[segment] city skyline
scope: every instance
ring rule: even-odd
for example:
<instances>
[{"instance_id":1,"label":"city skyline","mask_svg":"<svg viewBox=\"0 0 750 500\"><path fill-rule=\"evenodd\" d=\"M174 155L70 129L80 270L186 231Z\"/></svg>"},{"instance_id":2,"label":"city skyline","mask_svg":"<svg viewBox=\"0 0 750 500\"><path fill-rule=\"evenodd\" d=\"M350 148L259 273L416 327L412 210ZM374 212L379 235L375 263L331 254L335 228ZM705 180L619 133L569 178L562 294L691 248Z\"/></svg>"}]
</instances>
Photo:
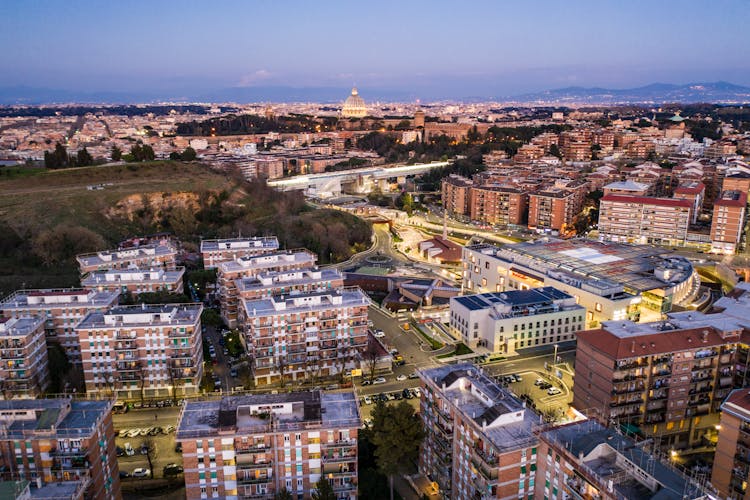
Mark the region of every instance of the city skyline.
<instances>
[{"instance_id":1,"label":"city skyline","mask_svg":"<svg viewBox=\"0 0 750 500\"><path fill-rule=\"evenodd\" d=\"M722 80L741 85L750 85L750 65L735 56L750 50L750 42L741 36L744 2L728 1L713 3L710 10L698 2L630 3L626 6L593 2L533 4L480 2L461 8L450 2L379 3L376 8L336 1L312 6L299 2L261 3L223 2L219 8L197 3L185 5L174 2L117 4L100 6L84 0L73 2L64 12L52 3L7 3L0 7L0 40L6 49L0 59L4 67L13 69L0 76L0 88L31 87L74 91L79 94L143 96L143 100L170 97L192 99L215 95L220 91L249 89L257 93L294 97L294 89L318 89L323 97L356 84L376 99L428 100L477 98L494 99L571 86L629 89L657 82L680 84Z\"/></svg>"}]
</instances>

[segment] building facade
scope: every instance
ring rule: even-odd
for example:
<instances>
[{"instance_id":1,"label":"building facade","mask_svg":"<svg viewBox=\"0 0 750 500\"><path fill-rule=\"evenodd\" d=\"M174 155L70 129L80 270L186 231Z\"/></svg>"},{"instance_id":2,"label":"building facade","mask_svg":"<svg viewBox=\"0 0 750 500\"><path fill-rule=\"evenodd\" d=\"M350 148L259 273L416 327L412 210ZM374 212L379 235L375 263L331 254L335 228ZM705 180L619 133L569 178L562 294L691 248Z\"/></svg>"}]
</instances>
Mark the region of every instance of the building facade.
<instances>
[{"instance_id":1,"label":"building facade","mask_svg":"<svg viewBox=\"0 0 750 500\"><path fill-rule=\"evenodd\" d=\"M279 247L278 239L274 236L270 237L263 237L216 239L201 240L201 247L200 249L205 269L216 268L220 262L230 261L242 257L249 257L278 251Z\"/></svg>"},{"instance_id":2,"label":"building facade","mask_svg":"<svg viewBox=\"0 0 750 500\"><path fill-rule=\"evenodd\" d=\"M532 430L539 418L510 392L502 388L472 364L465 363L418 371L421 383L420 415L423 419L426 435L420 450L419 470L437 483L442 498L461 499L516 498L533 498L537 464L537 440Z\"/></svg>"},{"instance_id":3,"label":"building facade","mask_svg":"<svg viewBox=\"0 0 750 500\"><path fill-rule=\"evenodd\" d=\"M529 208L528 225L529 229L561 231L571 227L575 219L582 211L586 188L589 184L585 183L574 188L554 187L534 193L529 194Z\"/></svg>"},{"instance_id":4,"label":"building facade","mask_svg":"<svg viewBox=\"0 0 750 500\"><path fill-rule=\"evenodd\" d=\"M183 283L185 271L184 267L179 266L171 271L160 268L155 270L131 269L93 271L81 279L81 285L85 290L106 291L112 291L122 294L129 294L136 297L142 293L165 292L179 294L183 292Z\"/></svg>"},{"instance_id":5,"label":"building facade","mask_svg":"<svg viewBox=\"0 0 750 500\"><path fill-rule=\"evenodd\" d=\"M130 399L161 396L172 397L198 393L203 372L203 350L200 318L203 308L201 304L175 304L145 305L114 307L103 313L99 312L91 313L75 328L80 340L83 369L87 394Z\"/></svg>"},{"instance_id":6,"label":"building facade","mask_svg":"<svg viewBox=\"0 0 750 500\"><path fill-rule=\"evenodd\" d=\"M254 277L262 273L275 272L312 268L317 260L317 255L305 249L296 249L248 257L240 257L234 260L218 263L217 283L222 317L227 325L231 328L237 327L237 319L239 300L237 289L237 280Z\"/></svg>"},{"instance_id":7,"label":"building facade","mask_svg":"<svg viewBox=\"0 0 750 500\"><path fill-rule=\"evenodd\" d=\"M11 318L40 317L44 319L44 327L47 343L61 345L71 363L81 364L80 346L75 328L86 315L92 312L102 312L117 304L119 297L119 292L113 291L102 291L68 288L70 289L52 289L20 290L3 299L0 303L0 315Z\"/></svg>"},{"instance_id":8,"label":"building facade","mask_svg":"<svg viewBox=\"0 0 750 500\"><path fill-rule=\"evenodd\" d=\"M502 226L523 224L528 205L528 194L515 187L486 185L473 187L470 192L469 215L472 220L494 225Z\"/></svg>"},{"instance_id":9,"label":"building facade","mask_svg":"<svg viewBox=\"0 0 750 500\"><path fill-rule=\"evenodd\" d=\"M671 500L708 499L709 490L703 485L697 484L654 455L644 450L642 445L609 428L604 427L594 420L587 420L540 430L537 465L537 475L534 498L562 499L573 498L612 500L627 499L650 499Z\"/></svg>"},{"instance_id":10,"label":"building facade","mask_svg":"<svg viewBox=\"0 0 750 500\"><path fill-rule=\"evenodd\" d=\"M495 353L516 354L516 349L548 345L575 340L575 334L584 328L586 309L577 304L573 296L550 287L542 287L529 290L515 290L454 297L450 298L450 326L453 331L458 333L465 344L473 348L480 346L484 347Z\"/></svg>"},{"instance_id":11,"label":"building facade","mask_svg":"<svg viewBox=\"0 0 750 500\"><path fill-rule=\"evenodd\" d=\"M73 487L63 489L69 494L68 498L75 498L83 491L83 497L98 500L120 500L121 495L112 416L113 401L81 401L68 398L0 401L0 423L2 427L0 434L0 462L2 469L0 476L5 480L27 480L39 486L66 485Z\"/></svg>"},{"instance_id":12,"label":"building facade","mask_svg":"<svg viewBox=\"0 0 750 500\"><path fill-rule=\"evenodd\" d=\"M687 239L687 232L691 219L691 212L693 208L691 201L683 199L655 198L618 195L609 195L603 197L600 202L600 209L598 223L600 238L607 241L626 243L670 245L684 245Z\"/></svg>"},{"instance_id":13,"label":"building facade","mask_svg":"<svg viewBox=\"0 0 750 500\"><path fill-rule=\"evenodd\" d=\"M176 437L182 448L187 500L219 498L231 500L245 498L272 499L284 488L296 498L309 498L318 480L323 476L329 480L337 499L353 499L357 497L358 470L357 453L357 434L361 424L357 400L353 392L324 393L320 390L279 394L263 394L247 396L226 396L217 401L187 402L180 416Z\"/></svg>"},{"instance_id":14,"label":"building facade","mask_svg":"<svg viewBox=\"0 0 750 500\"><path fill-rule=\"evenodd\" d=\"M743 499L750 498L747 478L750 471L750 392L747 388L733 390L721 407L722 411L711 479L711 483L718 491L722 498Z\"/></svg>"},{"instance_id":15,"label":"building facade","mask_svg":"<svg viewBox=\"0 0 750 500\"><path fill-rule=\"evenodd\" d=\"M359 365L360 356L367 349L367 318L370 299L357 287L347 287L338 289L289 295L278 295L260 299L242 301L240 318L249 352L253 359L253 371L256 384L268 384L282 379L294 381L333 375Z\"/></svg>"},{"instance_id":16,"label":"building facade","mask_svg":"<svg viewBox=\"0 0 750 500\"><path fill-rule=\"evenodd\" d=\"M747 203L747 192L735 191L723 191L718 199L714 202L714 206L711 227L711 253L730 254L737 253L744 229Z\"/></svg>"},{"instance_id":17,"label":"building facade","mask_svg":"<svg viewBox=\"0 0 750 500\"><path fill-rule=\"evenodd\" d=\"M471 180L455 174L452 174L442 180L441 186L443 206L450 216L455 217L468 217L470 214L470 194L473 184Z\"/></svg>"},{"instance_id":18,"label":"building facade","mask_svg":"<svg viewBox=\"0 0 750 500\"><path fill-rule=\"evenodd\" d=\"M34 398L40 396L48 386L49 380L48 356L45 339L44 320L41 316L18 318L0 318L0 394L4 399L19 398Z\"/></svg>"}]
</instances>

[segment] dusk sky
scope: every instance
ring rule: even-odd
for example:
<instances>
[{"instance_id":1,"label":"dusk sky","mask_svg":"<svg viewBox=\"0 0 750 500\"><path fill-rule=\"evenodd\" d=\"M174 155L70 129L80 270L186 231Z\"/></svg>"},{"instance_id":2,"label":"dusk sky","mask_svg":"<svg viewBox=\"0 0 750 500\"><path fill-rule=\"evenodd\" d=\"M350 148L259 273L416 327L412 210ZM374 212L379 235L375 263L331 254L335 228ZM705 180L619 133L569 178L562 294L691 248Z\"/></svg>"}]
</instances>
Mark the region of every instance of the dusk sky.
<instances>
[{"instance_id":1,"label":"dusk sky","mask_svg":"<svg viewBox=\"0 0 750 500\"><path fill-rule=\"evenodd\" d=\"M655 82L682 83L724 80L750 86L750 39L747 35L750 4L747 0L723 1L506 1L247 1L41 1L5 0L0 3L0 87L23 86L89 91L157 91L192 93L241 86L349 87L356 82L365 96L389 89L427 98L478 96L493 97L571 86L635 87Z\"/></svg>"}]
</instances>

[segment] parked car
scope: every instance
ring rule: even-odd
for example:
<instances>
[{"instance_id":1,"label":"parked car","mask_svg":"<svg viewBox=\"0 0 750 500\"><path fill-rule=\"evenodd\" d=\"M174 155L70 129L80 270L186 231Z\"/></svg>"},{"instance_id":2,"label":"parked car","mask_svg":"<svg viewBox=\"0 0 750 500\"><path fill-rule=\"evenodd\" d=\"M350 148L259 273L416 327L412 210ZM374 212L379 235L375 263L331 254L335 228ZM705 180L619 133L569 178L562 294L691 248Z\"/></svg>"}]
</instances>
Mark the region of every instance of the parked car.
<instances>
[{"instance_id":1,"label":"parked car","mask_svg":"<svg viewBox=\"0 0 750 500\"><path fill-rule=\"evenodd\" d=\"M138 435L142 436L146 436L148 433L150 429L151 428L142 428L141 430L140 428Z\"/></svg>"},{"instance_id":2,"label":"parked car","mask_svg":"<svg viewBox=\"0 0 750 500\"><path fill-rule=\"evenodd\" d=\"M365 418L363 421L364 426L368 427L372 426L373 422L373 419L371 418Z\"/></svg>"},{"instance_id":3,"label":"parked car","mask_svg":"<svg viewBox=\"0 0 750 500\"><path fill-rule=\"evenodd\" d=\"M394 392L396 393L392 393L396 400L402 400L403 398L403 396L401 392Z\"/></svg>"},{"instance_id":4,"label":"parked car","mask_svg":"<svg viewBox=\"0 0 750 500\"><path fill-rule=\"evenodd\" d=\"M148 435L151 436L155 436L161 433L162 432L162 428L160 427L153 427L149 430Z\"/></svg>"},{"instance_id":5,"label":"parked car","mask_svg":"<svg viewBox=\"0 0 750 500\"><path fill-rule=\"evenodd\" d=\"M131 474L125 471L119 471L119 475L120 479L124 479L132 477L131 476Z\"/></svg>"},{"instance_id":6,"label":"parked car","mask_svg":"<svg viewBox=\"0 0 750 500\"><path fill-rule=\"evenodd\" d=\"M411 390L413 395L418 398L421 397L421 391L419 387L416 387Z\"/></svg>"},{"instance_id":7,"label":"parked car","mask_svg":"<svg viewBox=\"0 0 750 500\"><path fill-rule=\"evenodd\" d=\"M128 456L132 456L135 454L135 450L134 450L129 442L126 442L124 445L125 454Z\"/></svg>"},{"instance_id":8,"label":"parked car","mask_svg":"<svg viewBox=\"0 0 750 500\"><path fill-rule=\"evenodd\" d=\"M520 375L516 374L512 374L512 378L513 377L515 382L519 382L522 381L522 377Z\"/></svg>"},{"instance_id":9,"label":"parked car","mask_svg":"<svg viewBox=\"0 0 750 500\"><path fill-rule=\"evenodd\" d=\"M182 446L181 442L177 442L175 446L175 452L177 453L181 453L182 451Z\"/></svg>"},{"instance_id":10,"label":"parked car","mask_svg":"<svg viewBox=\"0 0 750 500\"><path fill-rule=\"evenodd\" d=\"M388 393L386 396L389 401L395 400L396 398L394 393Z\"/></svg>"},{"instance_id":11,"label":"parked car","mask_svg":"<svg viewBox=\"0 0 750 500\"><path fill-rule=\"evenodd\" d=\"M547 392L549 396L550 395L552 396L563 393L562 392L562 391L556 387L550 387Z\"/></svg>"},{"instance_id":12,"label":"parked car","mask_svg":"<svg viewBox=\"0 0 750 500\"><path fill-rule=\"evenodd\" d=\"M372 400L370 396L365 396L364 399L364 403L368 405L372 404L373 401Z\"/></svg>"},{"instance_id":13,"label":"parked car","mask_svg":"<svg viewBox=\"0 0 750 500\"><path fill-rule=\"evenodd\" d=\"M166 476L174 475L179 474L184 472L184 468L183 467L179 465L174 463L171 463L164 466L163 471L163 475Z\"/></svg>"},{"instance_id":14,"label":"parked car","mask_svg":"<svg viewBox=\"0 0 750 500\"><path fill-rule=\"evenodd\" d=\"M541 378L537 378L534 383L535 386L540 386L545 383L545 380Z\"/></svg>"},{"instance_id":15,"label":"parked car","mask_svg":"<svg viewBox=\"0 0 750 500\"><path fill-rule=\"evenodd\" d=\"M418 374L416 372L412 372L408 377L410 379L414 379L418 378Z\"/></svg>"},{"instance_id":16,"label":"parked car","mask_svg":"<svg viewBox=\"0 0 750 500\"><path fill-rule=\"evenodd\" d=\"M362 387L363 386L366 386L371 385L372 382L370 380L366 379L361 382Z\"/></svg>"},{"instance_id":17,"label":"parked car","mask_svg":"<svg viewBox=\"0 0 750 500\"><path fill-rule=\"evenodd\" d=\"M378 378L374 379L372 383L375 384L382 384L386 382L386 379L383 377L376 377Z\"/></svg>"},{"instance_id":18,"label":"parked car","mask_svg":"<svg viewBox=\"0 0 750 500\"><path fill-rule=\"evenodd\" d=\"M384 332L381 330L377 330L372 334L377 338L383 338L386 336Z\"/></svg>"},{"instance_id":19,"label":"parked car","mask_svg":"<svg viewBox=\"0 0 750 500\"><path fill-rule=\"evenodd\" d=\"M163 428L162 431L164 434L168 434L174 432L176 428L175 427L175 426L170 424Z\"/></svg>"},{"instance_id":20,"label":"parked car","mask_svg":"<svg viewBox=\"0 0 750 500\"><path fill-rule=\"evenodd\" d=\"M116 446L116 454L118 457L126 455L125 454L125 450L122 448L118 446Z\"/></svg>"},{"instance_id":21,"label":"parked car","mask_svg":"<svg viewBox=\"0 0 750 500\"><path fill-rule=\"evenodd\" d=\"M399 375L398 375L396 379L398 381L403 381L407 380L407 376L403 374Z\"/></svg>"},{"instance_id":22,"label":"parked car","mask_svg":"<svg viewBox=\"0 0 750 500\"><path fill-rule=\"evenodd\" d=\"M130 430L131 429L123 429L119 431L118 436L118 437L125 438L123 437L128 437Z\"/></svg>"},{"instance_id":23,"label":"parked car","mask_svg":"<svg viewBox=\"0 0 750 500\"><path fill-rule=\"evenodd\" d=\"M147 445L143 444L142 446L141 444L140 453L142 455L147 455L149 451L149 449Z\"/></svg>"},{"instance_id":24,"label":"parked car","mask_svg":"<svg viewBox=\"0 0 750 500\"><path fill-rule=\"evenodd\" d=\"M238 375L238 370L236 368L232 368L230 371L230 376L234 378L236 378Z\"/></svg>"},{"instance_id":25,"label":"parked car","mask_svg":"<svg viewBox=\"0 0 750 500\"><path fill-rule=\"evenodd\" d=\"M148 477L150 474L150 470L146 468L135 468L132 473L132 477Z\"/></svg>"},{"instance_id":26,"label":"parked car","mask_svg":"<svg viewBox=\"0 0 750 500\"><path fill-rule=\"evenodd\" d=\"M132 429L128 432L127 437L134 438L132 437L136 437L140 435L141 429L139 428L134 428L136 429Z\"/></svg>"},{"instance_id":27,"label":"parked car","mask_svg":"<svg viewBox=\"0 0 750 500\"><path fill-rule=\"evenodd\" d=\"M409 388L405 388L402 392L403 397L407 399L412 399L413 397L411 390Z\"/></svg>"}]
</instances>

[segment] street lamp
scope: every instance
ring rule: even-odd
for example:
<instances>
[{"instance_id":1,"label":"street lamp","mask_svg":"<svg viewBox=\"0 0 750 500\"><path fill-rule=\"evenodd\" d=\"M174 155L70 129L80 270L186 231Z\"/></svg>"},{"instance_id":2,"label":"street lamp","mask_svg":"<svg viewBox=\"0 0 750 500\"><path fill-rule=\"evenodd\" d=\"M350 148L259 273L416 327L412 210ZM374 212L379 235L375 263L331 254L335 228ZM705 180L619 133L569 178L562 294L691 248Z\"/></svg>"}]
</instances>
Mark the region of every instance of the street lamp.
<instances>
[{"instance_id":1,"label":"street lamp","mask_svg":"<svg viewBox=\"0 0 750 500\"><path fill-rule=\"evenodd\" d=\"M557 358L558 344L554 344L554 349L553 364L552 362L553 368L557 363Z\"/></svg>"}]
</instances>

